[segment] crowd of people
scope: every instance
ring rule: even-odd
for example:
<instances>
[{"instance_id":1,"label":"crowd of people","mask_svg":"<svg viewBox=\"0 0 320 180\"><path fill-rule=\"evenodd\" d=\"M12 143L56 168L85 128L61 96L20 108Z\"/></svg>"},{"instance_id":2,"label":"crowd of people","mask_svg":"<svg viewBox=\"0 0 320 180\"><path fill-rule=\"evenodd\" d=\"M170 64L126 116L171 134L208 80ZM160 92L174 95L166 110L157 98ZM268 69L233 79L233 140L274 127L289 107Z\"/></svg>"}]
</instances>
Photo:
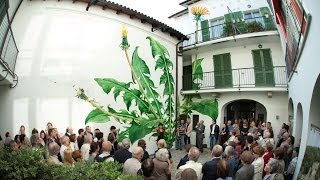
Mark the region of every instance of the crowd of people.
<instances>
[{"instance_id":1,"label":"crowd of people","mask_svg":"<svg viewBox=\"0 0 320 180\"><path fill-rule=\"evenodd\" d=\"M178 166L178 170L182 170L188 167L194 169L198 179L202 179L206 180L213 179L241 179L245 180L250 179L258 180L281 179L291 180L293 177L299 151L299 144L294 145L295 139L290 133L288 124L283 123L282 127L275 138L271 122L266 123L260 120L249 119L243 119L229 120L221 125L221 129L213 119L208 136L204 133L205 129L204 121L200 120L194 128L196 132L196 147L190 148L190 142L184 141L187 136L191 120L187 119L186 123L182 119L176 130L177 136L177 150L184 144L189 154L182 158ZM203 138L209 137L210 149L212 153L212 159L204 164L196 163L199 156L203 150ZM179 175L177 175L176 179L179 179ZM189 157L189 163L186 163Z\"/></svg>"},{"instance_id":2,"label":"crowd of people","mask_svg":"<svg viewBox=\"0 0 320 180\"><path fill-rule=\"evenodd\" d=\"M296 165L299 148L294 146L295 139L289 132L289 126L284 123L276 138L274 134L270 121L266 124L260 121L248 120L244 119L229 121L220 128L213 119L210 128L210 134L207 135L210 141L210 149L212 158L203 164L198 162L200 156L204 149L203 144L205 126L202 120L195 126L196 136L195 146L191 145L190 137L193 130L190 119L186 119L186 123L183 119L177 127L176 136L176 149L186 149L186 154L181 159L176 168L174 166L173 159L170 151L164 139L166 131L161 123L155 130L158 136L156 141L158 148L151 157L146 150L147 142L141 138L138 142L138 146L130 149L131 144L130 139L127 138L118 143L118 131L115 126L111 126L107 139L104 139L104 133L97 128L92 132L90 126L86 126L85 129L79 129L76 135L71 127L66 127L66 132L62 135L58 131L51 123L48 123L46 129L39 131L33 128L30 138L27 137L24 126L20 126L20 133L12 138L9 132L5 132L5 139L0 139L2 143L12 151L18 151L23 148L30 147L39 148L44 147L48 148L49 154L47 158L48 162L54 165L68 165L73 166L75 162L83 161L94 162L103 162L107 161L123 163L123 174L133 174L142 176L146 179L166 180L172 178L184 180L192 180L201 179L205 180L220 179L241 179L245 180L252 179L256 180L283 179L292 179ZM172 174L172 170L177 168L175 174Z\"/></svg>"}]
</instances>

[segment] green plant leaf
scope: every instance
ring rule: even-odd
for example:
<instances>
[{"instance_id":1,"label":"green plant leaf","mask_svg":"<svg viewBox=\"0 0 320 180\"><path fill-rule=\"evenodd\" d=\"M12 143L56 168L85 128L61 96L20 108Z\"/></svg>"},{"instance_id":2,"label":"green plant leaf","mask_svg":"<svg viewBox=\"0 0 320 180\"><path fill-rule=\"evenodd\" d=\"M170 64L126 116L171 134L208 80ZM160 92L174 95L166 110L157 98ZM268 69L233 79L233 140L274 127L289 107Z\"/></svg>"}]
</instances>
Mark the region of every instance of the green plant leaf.
<instances>
[{"instance_id":1,"label":"green plant leaf","mask_svg":"<svg viewBox=\"0 0 320 180\"><path fill-rule=\"evenodd\" d=\"M102 111L98 109L95 109L91 111L87 116L85 120L85 124L90 123L88 122L93 122L102 123L106 122L110 120L110 117L102 112Z\"/></svg>"},{"instance_id":2,"label":"green plant leaf","mask_svg":"<svg viewBox=\"0 0 320 180\"><path fill-rule=\"evenodd\" d=\"M142 99L142 95L140 91L136 89L131 89L130 87L130 83L126 83L120 82L114 79L110 78L95 78L95 80L106 93L109 94L112 89L114 89L113 91L115 102L116 100L116 99L120 94L120 92L124 92L123 95L123 100L126 105L128 111L130 107L133 100L135 100L136 104L137 104L141 114L146 113L150 113L150 110L147 102Z\"/></svg>"},{"instance_id":3,"label":"green plant leaf","mask_svg":"<svg viewBox=\"0 0 320 180\"><path fill-rule=\"evenodd\" d=\"M161 112L162 106L158 99L159 95L154 89L155 89L155 87L154 83L150 78L150 71L144 60L139 57L138 52L138 48L137 46L132 56L132 65L134 70L141 85L146 92L146 98L150 99L152 106L155 108L158 115L158 116L162 116Z\"/></svg>"},{"instance_id":4,"label":"green plant leaf","mask_svg":"<svg viewBox=\"0 0 320 180\"><path fill-rule=\"evenodd\" d=\"M191 109L196 111L200 113L208 116L212 118L213 119L217 119L218 113L218 101L216 100L212 100L206 99L199 102L190 102L191 106Z\"/></svg>"},{"instance_id":5,"label":"green plant leaf","mask_svg":"<svg viewBox=\"0 0 320 180\"><path fill-rule=\"evenodd\" d=\"M192 88L195 89L199 89L200 87L200 85L199 80L203 80L203 71L201 63L202 63L203 59L203 58L199 59L198 59L192 62Z\"/></svg>"}]
</instances>

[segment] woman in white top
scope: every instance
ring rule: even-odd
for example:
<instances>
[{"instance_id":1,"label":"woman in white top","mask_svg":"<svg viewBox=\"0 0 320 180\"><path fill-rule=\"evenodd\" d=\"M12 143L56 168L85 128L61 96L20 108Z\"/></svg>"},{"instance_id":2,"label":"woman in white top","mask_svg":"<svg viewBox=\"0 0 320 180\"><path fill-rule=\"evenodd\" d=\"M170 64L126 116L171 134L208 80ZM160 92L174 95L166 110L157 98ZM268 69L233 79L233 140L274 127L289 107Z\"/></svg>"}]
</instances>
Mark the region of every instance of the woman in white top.
<instances>
[{"instance_id":1,"label":"woman in white top","mask_svg":"<svg viewBox=\"0 0 320 180\"><path fill-rule=\"evenodd\" d=\"M63 136L61 139L61 143L60 154L63 161L64 163L64 151L67 149L71 149L70 146L70 141L68 136Z\"/></svg>"},{"instance_id":2,"label":"woman in white top","mask_svg":"<svg viewBox=\"0 0 320 180\"><path fill-rule=\"evenodd\" d=\"M257 146L253 148L253 152L255 159L252 163L252 164L254 167L254 175L253 180L262 180L262 175L264 167L264 161L263 157L262 157L264 153L264 149L260 146Z\"/></svg>"}]
</instances>

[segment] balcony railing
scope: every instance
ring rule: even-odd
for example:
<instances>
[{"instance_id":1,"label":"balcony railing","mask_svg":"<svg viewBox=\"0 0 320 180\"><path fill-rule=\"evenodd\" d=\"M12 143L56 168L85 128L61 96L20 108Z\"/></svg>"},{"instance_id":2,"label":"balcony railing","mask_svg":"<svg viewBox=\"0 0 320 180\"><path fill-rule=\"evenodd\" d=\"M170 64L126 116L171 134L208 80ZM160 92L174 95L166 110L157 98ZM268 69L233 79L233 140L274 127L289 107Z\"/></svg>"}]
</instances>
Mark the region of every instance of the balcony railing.
<instances>
[{"instance_id":1,"label":"balcony railing","mask_svg":"<svg viewBox=\"0 0 320 180\"><path fill-rule=\"evenodd\" d=\"M188 35L186 36L190 39L184 41L183 43L183 47L185 47L199 43L231 36L242 34L257 32L265 31L276 30L276 27L272 19L272 16L262 16L264 17L260 17L245 19L237 19L232 21L232 22L215 25L208 28L202 29Z\"/></svg>"},{"instance_id":2,"label":"balcony railing","mask_svg":"<svg viewBox=\"0 0 320 180\"><path fill-rule=\"evenodd\" d=\"M222 71L218 71L206 72L202 74L183 75L183 90L215 89L230 88L246 88L269 87L287 87L287 74L285 66L275 66L272 68L246 68L226 70Z\"/></svg>"}]
</instances>

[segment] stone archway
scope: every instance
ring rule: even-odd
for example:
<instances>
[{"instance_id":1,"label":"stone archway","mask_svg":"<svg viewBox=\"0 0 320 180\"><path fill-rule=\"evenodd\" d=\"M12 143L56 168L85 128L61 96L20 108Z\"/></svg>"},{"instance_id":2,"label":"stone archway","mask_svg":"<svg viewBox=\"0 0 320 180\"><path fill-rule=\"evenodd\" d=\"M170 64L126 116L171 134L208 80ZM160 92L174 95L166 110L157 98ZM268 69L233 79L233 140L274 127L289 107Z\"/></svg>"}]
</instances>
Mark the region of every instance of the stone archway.
<instances>
[{"instance_id":1,"label":"stone archway","mask_svg":"<svg viewBox=\"0 0 320 180\"><path fill-rule=\"evenodd\" d=\"M294 127L294 107L292 99L290 97L288 104L288 121L290 124L290 133L293 134L293 128L291 127Z\"/></svg>"},{"instance_id":2,"label":"stone archway","mask_svg":"<svg viewBox=\"0 0 320 180\"><path fill-rule=\"evenodd\" d=\"M296 117L294 122L295 126L295 131L293 132L295 132L294 136L298 143L300 141L302 133L303 119L303 109L301 104L300 102L297 106L297 108Z\"/></svg>"},{"instance_id":3,"label":"stone archway","mask_svg":"<svg viewBox=\"0 0 320 180\"><path fill-rule=\"evenodd\" d=\"M311 127L308 138L308 144L312 144L314 146L320 147L320 140L319 142L320 134L320 119L319 121L320 113L319 109L320 105L320 75L319 75L315 84L314 88L310 105L309 120Z\"/></svg>"}]
</instances>

